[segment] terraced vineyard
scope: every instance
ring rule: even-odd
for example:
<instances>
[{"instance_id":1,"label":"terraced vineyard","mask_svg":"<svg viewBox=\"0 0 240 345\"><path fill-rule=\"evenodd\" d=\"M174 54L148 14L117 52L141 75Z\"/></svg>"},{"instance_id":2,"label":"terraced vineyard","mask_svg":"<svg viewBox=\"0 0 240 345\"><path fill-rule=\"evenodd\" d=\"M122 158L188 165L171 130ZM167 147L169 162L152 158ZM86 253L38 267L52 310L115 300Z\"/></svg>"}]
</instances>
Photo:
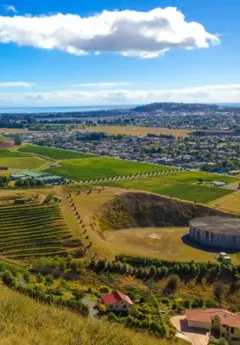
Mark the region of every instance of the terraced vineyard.
<instances>
[{"instance_id":1,"label":"terraced vineyard","mask_svg":"<svg viewBox=\"0 0 240 345\"><path fill-rule=\"evenodd\" d=\"M17 259L17 258L22 259L29 257L47 255L53 255L65 251L68 244L75 241L72 241L72 236L64 219L58 204L52 204L48 205L40 204L34 205L8 206L0 207L0 255Z\"/></svg>"}]
</instances>

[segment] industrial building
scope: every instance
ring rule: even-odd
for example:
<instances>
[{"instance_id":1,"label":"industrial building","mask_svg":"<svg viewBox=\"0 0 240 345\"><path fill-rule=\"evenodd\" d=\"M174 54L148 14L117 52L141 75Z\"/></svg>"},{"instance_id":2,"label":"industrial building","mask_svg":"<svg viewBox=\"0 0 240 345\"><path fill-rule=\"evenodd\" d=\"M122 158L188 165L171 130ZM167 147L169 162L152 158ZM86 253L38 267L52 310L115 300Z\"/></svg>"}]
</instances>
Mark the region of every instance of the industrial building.
<instances>
[{"instance_id":1,"label":"industrial building","mask_svg":"<svg viewBox=\"0 0 240 345\"><path fill-rule=\"evenodd\" d=\"M49 174L45 172L35 171L26 171L19 173L15 173L11 174L11 179L14 181L22 180L27 179L36 179L41 181L45 184L58 184L62 183L67 180L63 177Z\"/></svg>"},{"instance_id":2,"label":"industrial building","mask_svg":"<svg viewBox=\"0 0 240 345\"><path fill-rule=\"evenodd\" d=\"M228 249L240 250L240 218L228 217L222 217L218 216L212 217L206 217L196 218L190 221L189 226L189 237L194 241L200 244L208 246L213 247Z\"/></svg>"}]
</instances>

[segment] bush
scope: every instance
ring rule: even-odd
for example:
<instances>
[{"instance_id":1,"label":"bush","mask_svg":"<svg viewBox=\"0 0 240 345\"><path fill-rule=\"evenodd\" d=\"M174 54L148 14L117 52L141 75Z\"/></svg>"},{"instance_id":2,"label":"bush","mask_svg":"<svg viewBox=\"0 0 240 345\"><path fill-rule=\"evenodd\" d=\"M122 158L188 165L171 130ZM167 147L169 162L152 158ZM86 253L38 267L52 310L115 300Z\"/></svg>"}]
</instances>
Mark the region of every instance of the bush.
<instances>
[{"instance_id":1,"label":"bush","mask_svg":"<svg viewBox=\"0 0 240 345\"><path fill-rule=\"evenodd\" d=\"M174 275L170 276L168 280L167 285L166 287L170 290L174 291L175 292L177 290L179 282L179 277L177 275Z\"/></svg>"}]
</instances>

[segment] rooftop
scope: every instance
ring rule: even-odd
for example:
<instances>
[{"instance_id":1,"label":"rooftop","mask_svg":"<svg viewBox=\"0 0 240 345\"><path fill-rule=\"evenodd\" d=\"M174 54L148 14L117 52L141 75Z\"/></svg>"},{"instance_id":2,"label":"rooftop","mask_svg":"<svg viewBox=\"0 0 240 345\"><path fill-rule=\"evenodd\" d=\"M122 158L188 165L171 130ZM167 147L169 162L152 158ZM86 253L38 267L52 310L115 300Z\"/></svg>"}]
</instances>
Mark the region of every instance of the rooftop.
<instances>
[{"instance_id":1,"label":"rooftop","mask_svg":"<svg viewBox=\"0 0 240 345\"><path fill-rule=\"evenodd\" d=\"M226 325L230 327L233 327L240 328L240 314L235 314L230 312L230 311L222 309L213 308L211 309L204 310L198 309L186 309L185 313L187 321L194 321L206 323L211 323L213 317L217 316L220 318L221 322L222 325Z\"/></svg>"},{"instance_id":2,"label":"rooftop","mask_svg":"<svg viewBox=\"0 0 240 345\"><path fill-rule=\"evenodd\" d=\"M101 301L106 305L110 305L115 304L119 302L124 301L130 305L132 305L134 304L130 298L129 296L125 295L122 293L118 291L113 291L113 293L102 296Z\"/></svg>"},{"instance_id":3,"label":"rooftop","mask_svg":"<svg viewBox=\"0 0 240 345\"><path fill-rule=\"evenodd\" d=\"M219 217L206 217L196 218L190 221L190 225L196 227L201 230L203 231L207 231L219 234L231 235L235 236L240 235L240 218L228 217L223 217L217 216Z\"/></svg>"}]
</instances>

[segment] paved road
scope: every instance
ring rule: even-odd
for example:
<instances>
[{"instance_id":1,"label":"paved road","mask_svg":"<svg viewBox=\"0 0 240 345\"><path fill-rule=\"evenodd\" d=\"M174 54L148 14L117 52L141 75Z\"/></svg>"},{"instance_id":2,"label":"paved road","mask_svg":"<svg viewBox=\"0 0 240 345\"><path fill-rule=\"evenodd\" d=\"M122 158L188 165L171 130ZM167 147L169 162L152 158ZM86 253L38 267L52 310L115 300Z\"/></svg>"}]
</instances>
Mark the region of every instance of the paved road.
<instances>
[{"instance_id":1,"label":"paved road","mask_svg":"<svg viewBox=\"0 0 240 345\"><path fill-rule=\"evenodd\" d=\"M89 296L85 296L82 300L82 302L86 305L88 305L89 309L89 316L90 318L95 320L99 320L99 318L97 314L98 314L98 310L96 309L94 309L94 307L96 304L96 302L92 301L90 297Z\"/></svg>"},{"instance_id":2,"label":"paved road","mask_svg":"<svg viewBox=\"0 0 240 345\"><path fill-rule=\"evenodd\" d=\"M202 330L201 329L189 328L185 317L185 316L180 315L182 316L175 316L171 318L171 322L175 327L178 331L176 335L176 336L189 342L193 345L208 345L209 338L209 334L208 331Z\"/></svg>"}]
</instances>

